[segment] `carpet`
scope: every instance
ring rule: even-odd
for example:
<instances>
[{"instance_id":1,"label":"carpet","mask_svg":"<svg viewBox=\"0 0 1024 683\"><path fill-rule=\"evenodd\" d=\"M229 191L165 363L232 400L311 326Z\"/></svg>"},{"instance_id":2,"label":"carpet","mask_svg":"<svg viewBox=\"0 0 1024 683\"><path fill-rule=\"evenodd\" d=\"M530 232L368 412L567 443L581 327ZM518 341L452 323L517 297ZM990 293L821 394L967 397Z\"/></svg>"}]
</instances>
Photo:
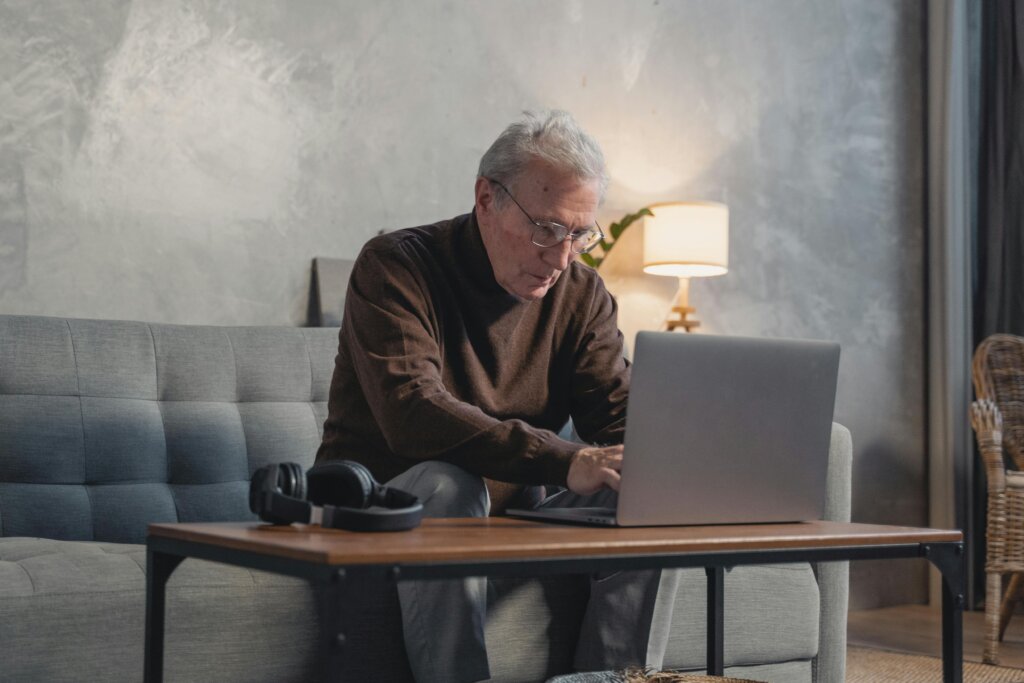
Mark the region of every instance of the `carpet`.
<instances>
[{"instance_id":1,"label":"carpet","mask_svg":"<svg viewBox=\"0 0 1024 683\"><path fill-rule=\"evenodd\" d=\"M938 658L857 647L847 647L846 683L934 683L941 680L941 660ZM1024 670L993 666L972 662L964 662L964 683L1024 683Z\"/></svg>"}]
</instances>

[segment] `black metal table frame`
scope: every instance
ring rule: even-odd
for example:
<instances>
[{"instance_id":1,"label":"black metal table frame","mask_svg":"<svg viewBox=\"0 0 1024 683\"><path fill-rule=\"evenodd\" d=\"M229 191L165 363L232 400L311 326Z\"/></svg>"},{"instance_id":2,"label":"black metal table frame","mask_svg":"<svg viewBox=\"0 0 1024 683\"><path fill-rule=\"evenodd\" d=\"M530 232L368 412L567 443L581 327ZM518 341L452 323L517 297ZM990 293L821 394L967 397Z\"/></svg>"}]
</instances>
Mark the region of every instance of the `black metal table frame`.
<instances>
[{"instance_id":1,"label":"black metal table frame","mask_svg":"<svg viewBox=\"0 0 1024 683\"><path fill-rule=\"evenodd\" d=\"M744 551L717 550L661 554L508 559L488 561L453 560L434 563L363 565L328 565L229 548L208 543L150 536L147 541L145 664L145 683L159 683L163 676L163 668L166 582L180 562L190 557L303 578L324 589L327 600L322 601L320 649L323 680L340 680L345 666L346 627L344 606L349 591L356 591L367 582L454 578L473 576L533 576L601 571L704 567L707 575L707 672L712 675L724 675L724 571L739 565L911 558L927 558L942 575L942 662L944 683L962 683L962 625L964 568L963 543L955 542L772 549Z\"/></svg>"}]
</instances>

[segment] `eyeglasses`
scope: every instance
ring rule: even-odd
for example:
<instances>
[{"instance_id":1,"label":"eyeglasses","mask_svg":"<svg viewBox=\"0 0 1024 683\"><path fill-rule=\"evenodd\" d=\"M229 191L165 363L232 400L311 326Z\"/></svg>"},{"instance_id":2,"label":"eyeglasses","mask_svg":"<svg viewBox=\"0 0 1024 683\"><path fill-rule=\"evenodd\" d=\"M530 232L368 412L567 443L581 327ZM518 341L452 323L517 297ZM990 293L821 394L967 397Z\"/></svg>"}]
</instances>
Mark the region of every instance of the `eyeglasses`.
<instances>
[{"instance_id":1,"label":"eyeglasses","mask_svg":"<svg viewBox=\"0 0 1024 683\"><path fill-rule=\"evenodd\" d=\"M602 241L605 236L599 225L595 222L593 226L581 229L574 232L567 227L554 222L534 220L502 183L488 178L488 180L502 189L535 227L531 240L534 245L546 248L558 245L568 238L571 242L570 248L573 253L580 254L588 253Z\"/></svg>"}]
</instances>

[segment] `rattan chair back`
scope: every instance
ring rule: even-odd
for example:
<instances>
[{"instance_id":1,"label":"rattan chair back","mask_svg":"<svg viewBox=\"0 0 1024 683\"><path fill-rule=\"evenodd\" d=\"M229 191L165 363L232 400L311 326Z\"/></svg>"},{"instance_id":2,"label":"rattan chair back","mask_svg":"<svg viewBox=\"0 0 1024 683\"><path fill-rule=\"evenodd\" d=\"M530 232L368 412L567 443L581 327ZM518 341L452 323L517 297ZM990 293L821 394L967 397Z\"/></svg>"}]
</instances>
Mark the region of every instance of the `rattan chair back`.
<instances>
[{"instance_id":1,"label":"rattan chair back","mask_svg":"<svg viewBox=\"0 0 1024 683\"><path fill-rule=\"evenodd\" d=\"M991 400L996 404L1002 417L1002 436L1004 452L1009 455L1016 469L1024 471L1024 338L1006 334L995 334L985 339L977 348L973 362L973 380L978 400Z\"/></svg>"},{"instance_id":2,"label":"rattan chair back","mask_svg":"<svg viewBox=\"0 0 1024 683\"><path fill-rule=\"evenodd\" d=\"M986 535L986 577L984 662L998 664L998 646L1024 588L1024 486L1021 473L1007 472L1011 463L1019 470L1024 470L1024 338L998 333L987 338L977 347L973 362L973 377L977 398L972 404L970 417L985 470L987 492ZM1009 586L1003 588L1003 576L1010 576Z\"/></svg>"}]
</instances>

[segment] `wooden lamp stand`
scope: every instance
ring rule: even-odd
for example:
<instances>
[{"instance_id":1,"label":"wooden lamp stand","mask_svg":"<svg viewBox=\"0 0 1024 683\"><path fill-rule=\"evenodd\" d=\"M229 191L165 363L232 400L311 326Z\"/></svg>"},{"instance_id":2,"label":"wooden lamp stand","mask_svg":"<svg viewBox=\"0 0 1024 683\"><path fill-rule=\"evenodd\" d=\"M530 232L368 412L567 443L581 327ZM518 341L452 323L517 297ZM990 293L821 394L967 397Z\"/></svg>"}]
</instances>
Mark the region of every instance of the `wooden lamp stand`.
<instances>
[{"instance_id":1,"label":"wooden lamp stand","mask_svg":"<svg viewBox=\"0 0 1024 683\"><path fill-rule=\"evenodd\" d=\"M672 312L666 322L667 331L673 331L679 328L683 328L684 332L690 332L701 325L697 319L690 319L688 316L695 313L696 309L688 304L689 278L680 277L679 280L680 286L676 304L672 309Z\"/></svg>"}]
</instances>

